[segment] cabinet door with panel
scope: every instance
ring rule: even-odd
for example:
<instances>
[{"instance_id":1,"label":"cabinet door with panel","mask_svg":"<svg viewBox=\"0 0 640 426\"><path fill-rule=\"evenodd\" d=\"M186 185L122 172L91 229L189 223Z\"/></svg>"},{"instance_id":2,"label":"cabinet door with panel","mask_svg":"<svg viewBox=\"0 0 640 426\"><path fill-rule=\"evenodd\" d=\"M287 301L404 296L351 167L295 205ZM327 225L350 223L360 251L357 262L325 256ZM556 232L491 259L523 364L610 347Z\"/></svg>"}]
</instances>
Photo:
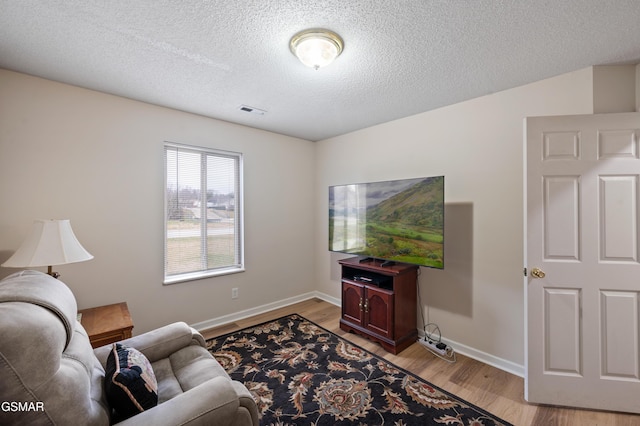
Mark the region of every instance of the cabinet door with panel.
<instances>
[{"instance_id":1,"label":"cabinet door with panel","mask_svg":"<svg viewBox=\"0 0 640 426\"><path fill-rule=\"evenodd\" d=\"M363 326L378 335L393 339L394 324L394 309L393 292L375 287L364 286L364 299L365 301Z\"/></svg>"},{"instance_id":2,"label":"cabinet door with panel","mask_svg":"<svg viewBox=\"0 0 640 426\"><path fill-rule=\"evenodd\" d=\"M363 314L364 292L364 285L351 282L343 281L342 284L342 318L357 325L362 326L363 324Z\"/></svg>"},{"instance_id":3,"label":"cabinet door with panel","mask_svg":"<svg viewBox=\"0 0 640 426\"><path fill-rule=\"evenodd\" d=\"M394 313L393 292L375 287L347 281L342 281L342 317L343 319L370 331L378 335L393 339L393 323Z\"/></svg>"}]
</instances>

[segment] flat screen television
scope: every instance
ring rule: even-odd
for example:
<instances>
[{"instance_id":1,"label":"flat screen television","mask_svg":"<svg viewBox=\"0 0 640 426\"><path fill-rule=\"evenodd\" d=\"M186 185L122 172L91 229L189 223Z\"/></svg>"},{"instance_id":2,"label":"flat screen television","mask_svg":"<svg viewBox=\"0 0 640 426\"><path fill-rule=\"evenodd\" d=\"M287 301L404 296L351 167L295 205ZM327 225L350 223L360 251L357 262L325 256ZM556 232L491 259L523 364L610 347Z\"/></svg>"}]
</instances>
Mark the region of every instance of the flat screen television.
<instances>
[{"instance_id":1,"label":"flat screen television","mask_svg":"<svg viewBox=\"0 0 640 426\"><path fill-rule=\"evenodd\" d=\"M329 186L329 250L388 261L400 262L441 269L444 269L444 176L437 176L378 182Z\"/></svg>"}]
</instances>

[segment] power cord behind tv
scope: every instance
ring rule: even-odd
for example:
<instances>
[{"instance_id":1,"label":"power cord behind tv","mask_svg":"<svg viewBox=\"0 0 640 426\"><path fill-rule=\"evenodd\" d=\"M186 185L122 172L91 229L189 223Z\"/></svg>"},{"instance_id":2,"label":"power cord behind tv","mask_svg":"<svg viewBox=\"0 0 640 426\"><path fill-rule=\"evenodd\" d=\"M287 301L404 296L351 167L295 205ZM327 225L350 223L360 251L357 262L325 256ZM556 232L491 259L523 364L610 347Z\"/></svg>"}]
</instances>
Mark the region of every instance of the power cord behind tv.
<instances>
[{"instance_id":1,"label":"power cord behind tv","mask_svg":"<svg viewBox=\"0 0 640 426\"><path fill-rule=\"evenodd\" d=\"M456 363L456 354L452 347L443 342L441 338L441 332L438 325L434 323L426 323L424 316L423 307L421 299L419 282L417 279L417 290L418 300L423 326L424 338L420 339L419 342L421 344L434 355L450 363Z\"/></svg>"}]
</instances>

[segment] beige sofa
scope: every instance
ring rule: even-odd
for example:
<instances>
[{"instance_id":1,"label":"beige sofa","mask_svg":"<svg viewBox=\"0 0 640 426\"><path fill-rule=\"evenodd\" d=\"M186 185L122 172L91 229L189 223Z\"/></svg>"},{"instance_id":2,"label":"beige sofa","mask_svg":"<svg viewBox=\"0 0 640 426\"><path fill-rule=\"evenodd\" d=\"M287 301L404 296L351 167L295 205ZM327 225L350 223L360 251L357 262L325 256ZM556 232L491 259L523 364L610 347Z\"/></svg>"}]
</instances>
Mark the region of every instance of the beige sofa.
<instances>
[{"instance_id":1,"label":"beige sofa","mask_svg":"<svg viewBox=\"0 0 640 426\"><path fill-rule=\"evenodd\" d=\"M24 271L9 276L0 282L0 424L59 425L109 425L115 421L113 410L108 405L104 389L106 361L112 345L92 349L87 335L81 324L76 321L77 309L76 301L70 289L60 281L38 271ZM149 361L156 379L158 405L134 415L119 424L125 425L258 425L258 413L256 405L249 392L241 383L233 381L206 349L203 337L184 323L175 323L126 340L122 344L138 349Z\"/></svg>"}]
</instances>

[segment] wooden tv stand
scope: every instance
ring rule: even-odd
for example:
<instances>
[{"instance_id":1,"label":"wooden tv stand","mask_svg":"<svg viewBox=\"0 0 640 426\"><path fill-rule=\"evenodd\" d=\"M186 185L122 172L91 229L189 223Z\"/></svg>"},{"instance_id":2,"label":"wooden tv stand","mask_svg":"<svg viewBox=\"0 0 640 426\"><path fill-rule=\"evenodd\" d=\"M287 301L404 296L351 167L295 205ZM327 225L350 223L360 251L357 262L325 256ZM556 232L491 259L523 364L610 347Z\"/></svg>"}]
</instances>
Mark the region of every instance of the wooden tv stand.
<instances>
[{"instance_id":1,"label":"wooden tv stand","mask_svg":"<svg viewBox=\"0 0 640 426\"><path fill-rule=\"evenodd\" d=\"M417 339L417 276L418 266L400 263L389 266L383 266L381 261L371 259L364 261L357 257L338 261L342 268L341 278L342 294L342 315L340 321L340 328L348 332L354 332L380 344L388 351L396 354L413 344Z\"/></svg>"}]
</instances>

